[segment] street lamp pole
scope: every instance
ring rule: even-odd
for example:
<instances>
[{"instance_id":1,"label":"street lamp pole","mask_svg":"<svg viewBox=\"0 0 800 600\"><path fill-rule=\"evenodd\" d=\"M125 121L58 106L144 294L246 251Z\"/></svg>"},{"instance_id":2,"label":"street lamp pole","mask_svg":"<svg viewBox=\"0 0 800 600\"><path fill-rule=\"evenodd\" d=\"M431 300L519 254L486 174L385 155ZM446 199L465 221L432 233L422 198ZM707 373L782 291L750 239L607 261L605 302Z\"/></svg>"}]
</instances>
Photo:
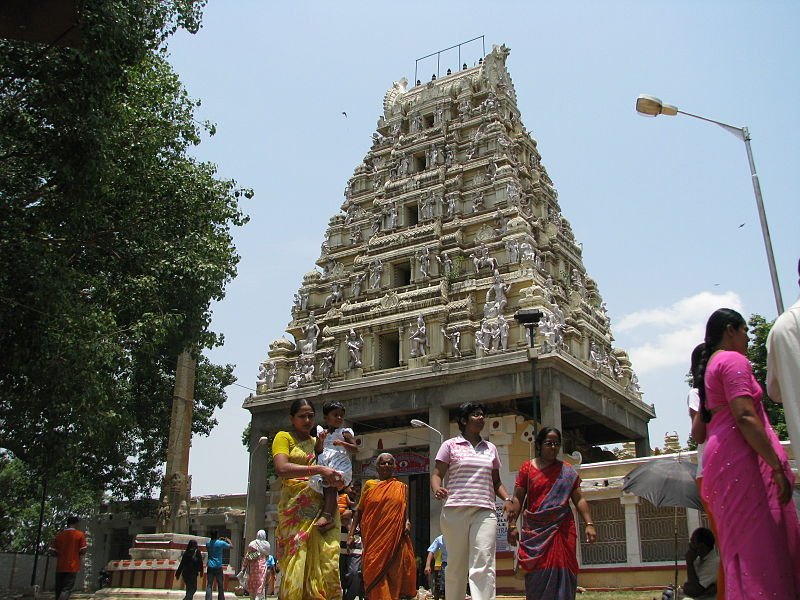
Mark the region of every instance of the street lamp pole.
<instances>
[{"instance_id":1,"label":"street lamp pole","mask_svg":"<svg viewBox=\"0 0 800 600\"><path fill-rule=\"evenodd\" d=\"M760 222L767 256L778 315L784 313L784 308L769 229L767 221L759 179L755 165L750 142L751 136L747 127L737 127L711 119L683 111L672 105L665 104L658 98L647 95L641 95L637 98L636 109L640 114L654 117L661 114L671 116L681 114L718 125L744 142L747 154Z\"/></svg>"}]
</instances>

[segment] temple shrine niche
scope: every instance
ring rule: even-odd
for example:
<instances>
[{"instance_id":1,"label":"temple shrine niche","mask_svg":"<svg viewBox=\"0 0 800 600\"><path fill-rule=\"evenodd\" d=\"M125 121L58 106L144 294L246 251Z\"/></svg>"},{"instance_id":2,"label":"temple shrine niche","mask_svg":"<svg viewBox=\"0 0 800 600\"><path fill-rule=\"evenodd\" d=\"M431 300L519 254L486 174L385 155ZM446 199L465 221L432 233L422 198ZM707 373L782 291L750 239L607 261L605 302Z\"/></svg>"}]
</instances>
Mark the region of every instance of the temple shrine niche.
<instances>
[{"instance_id":1,"label":"temple shrine niche","mask_svg":"<svg viewBox=\"0 0 800 600\"><path fill-rule=\"evenodd\" d=\"M272 341L259 371L256 394L246 399L243 407L251 411L252 449L263 435L271 436L286 424L289 404L301 396L315 403L319 417L324 399L342 400L360 446L354 473L367 473L378 448L418 458L407 462L426 466L400 474L409 482L416 517L413 535L418 552L438 530L439 502L430 497L427 476L441 439L431 430L410 427L411 419L422 420L448 437L458 432L450 412L467 399L485 403L490 411L484 433L500 448L505 485L513 485L515 471L529 457L534 393L539 425L559 427L564 433L564 454L572 463L590 462L604 444L630 442L639 456L649 454L648 421L656 415L652 406L645 403L627 352L614 346L610 319L597 282L585 270L583 255L531 134L523 124L512 80L506 66L509 48L497 45L479 64L410 88L403 78L388 89L370 148L345 185L343 200L331 216L316 264L300 281L285 336ZM267 496L266 454L255 450L251 461L246 537L264 525L275 508ZM539 309L543 316L533 339L514 314L521 309Z\"/></svg>"}]
</instances>

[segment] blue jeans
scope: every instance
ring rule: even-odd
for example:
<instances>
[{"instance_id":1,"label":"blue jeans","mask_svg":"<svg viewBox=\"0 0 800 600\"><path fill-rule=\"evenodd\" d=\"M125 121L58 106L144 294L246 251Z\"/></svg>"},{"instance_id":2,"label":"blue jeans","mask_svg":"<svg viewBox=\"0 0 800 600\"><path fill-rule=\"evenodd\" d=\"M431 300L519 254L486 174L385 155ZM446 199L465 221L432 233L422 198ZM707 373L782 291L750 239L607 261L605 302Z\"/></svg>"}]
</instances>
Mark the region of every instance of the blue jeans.
<instances>
[{"instance_id":1,"label":"blue jeans","mask_svg":"<svg viewBox=\"0 0 800 600\"><path fill-rule=\"evenodd\" d=\"M217 580L218 600L224 600L224 582L223 569L222 567L216 568L207 568L207 580L205 596L205 600L212 600L213 581Z\"/></svg>"}]
</instances>

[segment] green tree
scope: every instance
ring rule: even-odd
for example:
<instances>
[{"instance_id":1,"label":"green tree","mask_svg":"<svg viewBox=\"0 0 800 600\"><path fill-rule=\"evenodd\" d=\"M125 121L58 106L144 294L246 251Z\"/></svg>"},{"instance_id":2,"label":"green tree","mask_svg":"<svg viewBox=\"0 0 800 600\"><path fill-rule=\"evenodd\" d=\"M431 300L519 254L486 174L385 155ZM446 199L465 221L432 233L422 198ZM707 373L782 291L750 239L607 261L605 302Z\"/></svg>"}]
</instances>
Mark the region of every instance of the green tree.
<instances>
[{"instance_id":1,"label":"green tree","mask_svg":"<svg viewBox=\"0 0 800 600\"><path fill-rule=\"evenodd\" d=\"M210 301L221 300L238 262L230 230L247 222L239 207L239 197L252 195L232 181L217 178L214 165L194 160L188 153L213 126L195 121L196 107L166 60L166 40L179 26L195 33L199 27L203 3L193 0L80 1L82 48L54 48L0 39L0 263L5 266L0 272L0 445L22 461L33 479L52 478L66 471L94 491L109 489L117 496L147 495L159 481L159 465L164 462L177 355L187 347L199 358L193 431L207 434L214 425L213 412L224 403L224 387L233 382L232 367L212 365L201 353L223 341L210 328Z\"/></svg>"},{"instance_id":2,"label":"green tree","mask_svg":"<svg viewBox=\"0 0 800 600\"><path fill-rule=\"evenodd\" d=\"M35 550L41 502L43 480L30 470L25 463L6 452L0 452L0 487L4 492L0 497L0 551L31 553ZM101 500L101 495L80 479L74 478L71 473L65 472L56 476L46 482L47 497L43 513L42 544L47 545L65 524L67 516L74 514L85 518L90 516Z\"/></svg>"},{"instance_id":3,"label":"green tree","mask_svg":"<svg viewBox=\"0 0 800 600\"><path fill-rule=\"evenodd\" d=\"M748 321L750 329L750 343L748 349L748 357L752 366L754 376L761 386L764 393L764 405L770 421L773 427L781 440L788 440L788 434L783 405L773 401L768 397L766 387L767 363L767 348L766 341L774 321L770 322L758 314L753 314Z\"/></svg>"}]
</instances>

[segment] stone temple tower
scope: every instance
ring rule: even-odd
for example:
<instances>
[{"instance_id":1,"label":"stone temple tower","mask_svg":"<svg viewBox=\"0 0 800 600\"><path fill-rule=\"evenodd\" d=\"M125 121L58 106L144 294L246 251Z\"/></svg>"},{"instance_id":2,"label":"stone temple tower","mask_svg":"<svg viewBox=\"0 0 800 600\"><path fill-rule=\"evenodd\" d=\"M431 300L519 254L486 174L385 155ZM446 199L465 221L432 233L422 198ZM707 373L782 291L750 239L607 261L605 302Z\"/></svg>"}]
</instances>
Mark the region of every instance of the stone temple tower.
<instances>
[{"instance_id":1,"label":"stone temple tower","mask_svg":"<svg viewBox=\"0 0 800 600\"><path fill-rule=\"evenodd\" d=\"M267 492L267 450L256 441L288 426L288 405L298 397L313 400L320 421L323 400L342 400L362 450L355 457L355 476L369 476L371 463L379 448L397 455L400 475L409 481L415 544L419 554L438 531L439 502L429 495L428 474L441 438L428 428L411 428L411 419L423 421L449 437L457 431L451 412L464 401L480 401L489 408L485 433L500 449L505 485L513 486L515 472L530 455L534 393L540 424L563 430L566 460L590 462L602 458L598 445L634 440L638 455L649 454L648 421L655 416L653 407L644 403L626 351L613 347L609 319L597 283L586 273L580 246L560 208L557 193L543 165L535 141L523 126L506 60L509 49L495 47L478 65L408 89L404 78L387 91L371 147L346 184L343 205L330 219L316 267L302 277L285 337L272 341L258 378L258 393L244 400L251 413L251 466L248 493L247 540L262 526L270 527L274 510ZM537 309L544 313L533 341L514 315L520 309Z\"/></svg>"}]
</instances>

